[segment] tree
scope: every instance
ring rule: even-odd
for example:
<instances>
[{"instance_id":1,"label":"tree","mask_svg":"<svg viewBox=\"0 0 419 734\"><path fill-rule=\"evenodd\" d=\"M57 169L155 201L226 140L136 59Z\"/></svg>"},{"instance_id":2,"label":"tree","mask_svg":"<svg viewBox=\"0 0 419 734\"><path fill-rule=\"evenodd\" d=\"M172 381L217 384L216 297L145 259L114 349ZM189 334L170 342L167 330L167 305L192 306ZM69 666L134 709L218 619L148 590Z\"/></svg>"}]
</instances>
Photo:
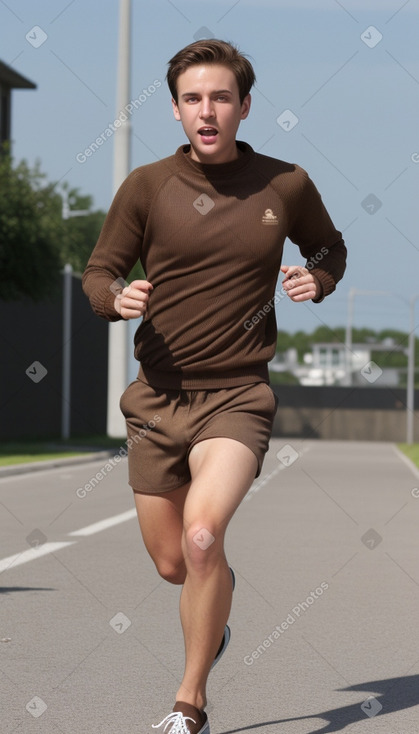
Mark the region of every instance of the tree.
<instances>
[{"instance_id":1,"label":"tree","mask_svg":"<svg viewBox=\"0 0 419 734\"><path fill-rule=\"evenodd\" d=\"M345 340L345 329L341 327L331 328L325 325L317 327L310 337L310 343L321 343L344 342Z\"/></svg>"},{"instance_id":2,"label":"tree","mask_svg":"<svg viewBox=\"0 0 419 734\"><path fill-rule=\"evenodd\" d=\"M0 297L5 300L14 300L26 295L36 300L55 290L61 265L59 248L58 225L56 211L59 205L58 198L51 185L42 185L43 176L40 172L38 164L32 172L24 162L13 168L11 156L7 150L0 158Z\"/></svg>"},{"instance_id":3,"label":"tree","mask_svg":"<svg viewBox=\"0 0 419 734\"><path fill-rule=\"evenodd\" d=\"M76 271L82 272L98 237L105 216L104 212L96 211L84 216L62 220L62 197L57 190L57 184L47 182L45 174L41 172L38 161L32 170L24 160L14 167L10 151L6 148L0 153L0 300L16 300L26 297L37 300L53 295L60 287L60 273L65 263L70 263ZM72 209L87 210L92 206L92 197L81 195L77 189L70 190L64 184Z\"/></svg>"},{"instance_id":4,"label":"tree","mask_svg":"<svg viewBox=\"0 0 419 734\"><path fill-rule=\"evenodd\" d=\"M98 237L105 218L105 213L101 211L92 211L93 201L91 195L81 195L78 188L70 188L65 182L62 186L71 212L68 219L62 220L62 211L60 207L60 216L62 228L60 251L61 260L63 265L67 263L71 264L74 271L81 273L83 272ZM75 216L70 215L74 210L82 212L90 212L87 214Z\"/></svg>"},{"instance_id":5,"label":"tree","mask_svg":"<svg viewBox=\"0 0 419 734\"><path fill-rule=\"evenodd\" d=\"M101 211L96 211L88 215L71 217L63 222L63 234L61 248L61 256L63 264L70 263L75 271L83 273L98 237L106 215ZM86 211L92 209L92 196L82 196L77 189L69 189L65 183L62 187L66 193L70 211L75 210ZM137 279L145 279L145 274L139 261L134 267L127 278L128 282Z\"/></svg>"}]
</instances>

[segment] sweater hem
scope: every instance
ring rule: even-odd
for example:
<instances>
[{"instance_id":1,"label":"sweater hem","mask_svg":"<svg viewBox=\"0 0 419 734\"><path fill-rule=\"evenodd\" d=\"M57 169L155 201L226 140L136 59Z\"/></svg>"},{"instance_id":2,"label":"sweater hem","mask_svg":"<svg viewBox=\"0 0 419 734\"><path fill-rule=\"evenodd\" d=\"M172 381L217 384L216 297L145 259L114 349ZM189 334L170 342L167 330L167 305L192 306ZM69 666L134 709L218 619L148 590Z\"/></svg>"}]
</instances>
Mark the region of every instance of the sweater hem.
<instances>
[{"instance_id":1,"label":"sweater hem","mask_svg":"<svg viewBox=\"0 0 419 734\"><path fill-rule=\"evenodd\" d=\"M156 388L182 390L200 390L221 389L263 382L269 383L269 374L267 365L260 365L251 370L234 370L223 373L213 374L206 372L195 372L188 374L180 372L172 372L157 370L141 364L137 378Z\"/></svg>"}]
</instances>

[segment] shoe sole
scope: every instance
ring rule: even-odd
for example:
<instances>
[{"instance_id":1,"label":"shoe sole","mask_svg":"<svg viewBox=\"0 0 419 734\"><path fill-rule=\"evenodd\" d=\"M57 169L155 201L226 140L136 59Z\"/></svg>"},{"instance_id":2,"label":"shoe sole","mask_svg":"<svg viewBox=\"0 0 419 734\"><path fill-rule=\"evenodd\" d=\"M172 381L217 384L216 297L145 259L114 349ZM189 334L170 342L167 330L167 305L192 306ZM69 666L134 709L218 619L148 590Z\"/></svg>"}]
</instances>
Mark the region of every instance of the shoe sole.
<instances>
[{"instance_id":1,"label":"shoe sole","mask_svg":"<svg viewBox=\"0 0 419 734\"><path fill-rule=\"evenodd\" d=\"M231 635L231 631L228 625L226 625L225 628L223 638L223 643L221 648L214 659L213 664L212 662L211 671L214 667L219 661L223 655L230 641Z\"/></svg>"},{"instance_id":2,"label":"shoe sole","mask_svg":"<svg viewBox=\"0 0 419 734\"><path fill-rule=\"evenodd\" d=\"M230 627L226 624L223 636L222 644L221 648L214 659L210 670L212 670L219 661L223 655L230 641L231 636L231 632ZM236 582L235 581L235 573L231 567L229 567L231 573L232 581L232 587L234 592ZM204 733L207 734L207 732Z\"/></svg>"}]
</instances>

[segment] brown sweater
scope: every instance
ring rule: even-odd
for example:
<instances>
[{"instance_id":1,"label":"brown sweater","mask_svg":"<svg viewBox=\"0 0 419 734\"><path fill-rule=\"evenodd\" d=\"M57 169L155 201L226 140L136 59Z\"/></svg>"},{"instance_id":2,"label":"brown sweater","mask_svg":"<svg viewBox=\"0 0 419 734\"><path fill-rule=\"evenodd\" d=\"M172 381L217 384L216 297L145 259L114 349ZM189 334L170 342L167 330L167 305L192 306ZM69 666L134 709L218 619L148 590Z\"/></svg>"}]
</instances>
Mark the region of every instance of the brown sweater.
<instances>
[{"instance_id":1,"label":"brown sweater","mask_svg":"<svg viewBox=\"0 0 419 734\"><path fill-rule=\"evenodd\" d=\"M255 153L248 144L237 142L241 154L236 160L223 164L204 165L190 159L190 145L180 147L173 156L135 169L118 190L105 221L101 234L83 276L83 286L95 312L112 322L121 318L114 308L115 279L126 278L139 258L152 286L147 315L135 334L135 356L141 363L143 376L156 387L199 389L221 388L268 380L267 364L275 354L277 335L275 303L284 295L275 290L286 236L296 244L311 271L321 282L323 293L319 301L332 292L345 271L346 249L340 233L335 228L312 181L299 166Z\"/></svg>"}]
</instances>

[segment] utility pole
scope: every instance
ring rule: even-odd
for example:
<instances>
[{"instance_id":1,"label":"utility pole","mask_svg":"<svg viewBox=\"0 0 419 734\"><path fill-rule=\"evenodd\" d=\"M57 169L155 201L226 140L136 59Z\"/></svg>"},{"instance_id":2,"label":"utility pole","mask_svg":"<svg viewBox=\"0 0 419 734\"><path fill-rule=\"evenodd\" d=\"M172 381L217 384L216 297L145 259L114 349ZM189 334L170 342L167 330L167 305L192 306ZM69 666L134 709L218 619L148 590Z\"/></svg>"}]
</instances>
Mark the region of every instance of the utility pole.
<instances>
[{"instance_id":1,"label":"utility pole","mask_svg":"<svg viewBox=\"0 0 419 734\"><path fill-rule=\"evenodd\" d=\"M345 334L345 375L344 386L351 386L352 382L352 334L353 312L353 303L356 292L355 288L351 287L348 294L348 309L347 322Z\"/></svg>"},{"instance_id":2,"label":"utility pole","mask_svg":"<svg viewBox=\"0 0 419 734\"><path fill-rule=\"evenodd\" d=\"M419 294L414 296L410 300L410 322L408 348L407 392L406 411L407 422L406 429L406 442L411 445L414 441L414 417L415 401L414 397L415 375L415 303L419 298Z\"/></svg>"},{"instance_id":3,"label":"utility pole","mask_svg":"<svg viewBox=\"0 0 419 734\"><path fill-rule=\"evenodd\" d=\"M396 296L398 295L387 291L361 290L351 287L348 294L348 313L346 330L345 335L345 380L344 384L348 386L352 386L352 359L353 355L352 344L352 327L353 321L354 301L355 295L367 295Z\"/></svg>"},{"instance_id":4,"label":"utility pole","mask_svg":"<svg viewBox=\"0 0 419 734\"><path fill-rule=\"evenodd\" d=\"M108 370L108 391L107 434L112 437L119 437L125 435L125 422L119 408L119 399L127 385L128 360L127 356L128 344L128 322L122 320L109 323ZM120 0L119 9L118 66L117 76L116 120L130 100L131 41L131 0ZM114 136L113 196L130 172L130 159L131 125L128 117L116 130Z\"/></svg>"},{"instance_id":5,"label":"utility pole","mask_svg":"<svg viewBox=\"0 0 419 734\"><path fill-rule=\"evenodd\" d=\"M71 434L71 344L72 322L72 286L73 270L71 264L66 263L62 272L63 272L63 333L62 342L63 348L62 381L61 418L61 439L68 440ZM90 214L90 210L72 210L70 207L67 190L65 188L62 195L62 219L67 220L73 217L86 216Z\"/></svg>"},{"instance_id":6,"label":"utility pole","mask_svg":"<svg viewBox=\"0 0 419 734\"><path fill-rule=\"evenodd\" d=\"M71 340L72 318L72 274L73 270L71 264L65 264L63 272L63 326L62 339L63 351L62 374L61 424L61 438L65 440L69 439L71 434Z\"/></svg>"}]
</instances>

